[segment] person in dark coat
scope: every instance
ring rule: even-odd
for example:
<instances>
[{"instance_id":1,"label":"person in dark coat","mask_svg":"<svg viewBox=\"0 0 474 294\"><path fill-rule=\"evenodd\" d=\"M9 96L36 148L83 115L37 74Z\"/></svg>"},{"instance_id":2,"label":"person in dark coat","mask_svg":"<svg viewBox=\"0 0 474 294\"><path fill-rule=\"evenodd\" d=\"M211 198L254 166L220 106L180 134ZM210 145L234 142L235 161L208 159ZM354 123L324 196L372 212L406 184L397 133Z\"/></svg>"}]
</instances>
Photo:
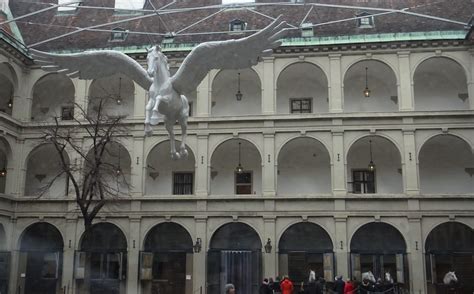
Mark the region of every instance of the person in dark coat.
<instances>
[{"instance_id":1,"label":"person in dark coat","mask_svg":"<svg viewBox=\"0 0 474 294\"><path fill-rule=\"evenodd\" d=\"M280 279L280 277L276 277L276 279L274 283L273 284L273 290L275 294L281 294Z\"/></svg>"},{"instance_id":2,"label":"person in dark coat","mask_svg":"<svg viewBox=\"0 0 474 294\"><path fill-rule=\"evenodd\" d=\"M362 283L359 286L359 293L362 294L366 294L370 292L375 292L375 288L371 281L367 279L363 279Z\"/></svg>"},{"instance_id":3,"label":"person in dark coat","mask_svg":"<svg viewBox=\"0 0 474 294\"><path fill-rule=\"evenodd\" d=\"M272 294L273 292L269 285L268 279L265 278L260 286L259 290L259 294Z\"/></svg>"},{"instance_id":4,"label":"person in dark coat","mask_svg":"<svg viewBox=\"0 0 474 294\"><path fill-rule=\"evenodd\" d=\"M344 291L345 283L342 278L342 276L338 276L335 281L333 290L338 294L344 294Z\"/></svg>"}]
</instances>

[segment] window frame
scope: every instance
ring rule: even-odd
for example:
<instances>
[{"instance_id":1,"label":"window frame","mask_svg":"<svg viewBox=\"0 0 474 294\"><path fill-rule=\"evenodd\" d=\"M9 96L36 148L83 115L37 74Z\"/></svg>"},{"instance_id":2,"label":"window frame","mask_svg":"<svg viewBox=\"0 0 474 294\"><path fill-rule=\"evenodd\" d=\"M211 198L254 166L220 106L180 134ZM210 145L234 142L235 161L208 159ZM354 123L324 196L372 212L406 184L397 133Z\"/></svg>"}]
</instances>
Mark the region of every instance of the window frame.
<instances>
[{"instance_id":1,"label":"window frame","mask_svg":"<svg viewBox=\"0 0 474 294\"><path fill-rule=\"evenodd\" d=\"M194 186L195 182L194 177L194 172L192 171L173 171L172 174L172 195L194 195L194 191L195 187ZM191 184L190 182L191 188L191 194L179 194L175 193L175 184L176 186L175 180L175 176L178 174L190 174L191 176ZM177 184L185 185L189 185L189 183L179 183Z\"/></svg>"},{"instance_id":2,"label":"window frame","mask_svg":"<svg viewBox=\"0 0 474 294\"><path fill-rule=\"evenodd\" d=\"M234 171L234 194L237 195L253 195L253 179L254 181L253 175L253 171L251 170L245 170L240 173L241 174L247 173L250 174L250 183L237 183L237 177L239 173L236 171ZM238 189L236 188L239 186L247 186L250 185L250 194L243 194L237 193Z\"/></svg>"},{"instance_id":3,"label":"window frame","mask_svg":"<svg viewBox=\"0 0 474 294\"><path fill-rule=\"evenodd\" d=\"M122 27L118 27L113 29L112 30L110 37L109 42L123 42L127 39L128 35L128 30L121 28ZM119 38L113 37L117 34L123 34L123 38Z\"/></svg>"},{"instance_id":4,"label":"window frame","mask_svg":"<svg viewBox=\"0 0 474 294\"><path fill-rule=\"evenodd\" d=\"M302 97L296 98L290 98L289 101L289 110L290 114L298 114L313 113L313 97ZM299 112L293 110L293 102L298 100L301 102L302 102L305 100L309 101L310 107L309 112L303 112L301 106Z\"/></svg>"},{"instance_id":5,"label":"window frame","mask_svg":"<svg viewBox=\"0 0 474 294\"><path fill-rule=\"evenodd\" d=\"M374 16L367 12L363 12L361 13L356 15L356 17L360 17L357 20L357 28L364 29L370 28L374 28L375 26L375 21Z\"/></svg>"},{"instance_id":6,"label":"window frame","mask_svg":"<svg viewBox=\"0 0 474 294\"><path fill-rule=\"evenodd\" d=\"M377 192L376 177L376 170L371 171L368 169L352 169L351 171L352 183L351 181L352 187L351 193L356 194L376 194ZM372 173L373 175L373 192L367 192L368 188L368 183L370 183L370 182L366 180L360 181L355 181L355 179L354 174L358 172L363 172L364 174L364 179L366 173ZM355 183L359 183L361 184L364 191L359 192L355 192Z\"/></svg>"},{"instance_id":7,"label":"window frame","mask_svg":"<svg viewBox=\"0 0 474 294\"><path fill-rule=\"evenodd\" d=\"M74 120L74 106L69 106L65 105L67 106L61 106L61 120L66 121ZM71 116L66 116L69 114Z\"/></svg>"}]
</instances>

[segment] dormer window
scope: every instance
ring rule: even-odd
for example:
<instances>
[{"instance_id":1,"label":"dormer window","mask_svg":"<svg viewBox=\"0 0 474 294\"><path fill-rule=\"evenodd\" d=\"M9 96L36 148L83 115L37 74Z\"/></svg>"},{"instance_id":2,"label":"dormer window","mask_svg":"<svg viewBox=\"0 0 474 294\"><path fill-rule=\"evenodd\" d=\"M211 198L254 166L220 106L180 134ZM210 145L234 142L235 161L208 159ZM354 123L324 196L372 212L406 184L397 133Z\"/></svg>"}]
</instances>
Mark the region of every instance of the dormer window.
<instances>
[{"instance_id":1,"label":"dormer window","mask_svg":"<svg viewBox=\"0 0 474 294\"><path fill-rule=\"evenodd\" d=\"M370 14L366 12L363 12L359 14L358 13L357 17L361 17L357 19L357 24L358 28L373 28L374 26L374 17Z\"/></svg>"},{"instance_id":2,"label":"dormer window","mask_svg":"<svg viewBox=\"0 0 474 294\"><path fill-rule=\"evenodd\" d=\"M114 8L116 9L114 13L123 14L131 14L140 13L139 9L140 10L144 9L145 0L115 0L115 4Z\"/></svg>"},{"instance_id":3,"label":"dormer window","mask_svg":"<svg viewBox=\"0 0 474 294\"><path fill-rule=\"evenodd\" d=\"M122 28L116 28L112 30L110 41L116 42L125 41L128 35L128 31Z\"/></svg>"},{"instance_id":4,"label":"dormer window","mask_svg":"<svg viewBox=\"0 0 474 294\"><path fill-rule=\"evenodd\" d=\"M78 6L83 3L80 3L83 1L77 0L58 0L58 4L61 5L65 5L65 6L59 6L57 9L58 13L63 14L72 14L76 13ZM70 5L66 5L64 4L68 4Z\"/></svg>"},{"instance_id":5,"label":"dormer window","mask_svg":"<svg viewBox=\"0 0 474 294\"><path fill-rule=\"evenodd\" d=\"M176 34L173 32L167 32L162 41L163 44L170 44L174 42L174 38Z\"/></svg>"},{"instance_id":6,"label":"dormer window","mask_svg":"<svg viewBox=\"0 0 474 294\"><path fill-rule=\"evenodd\" d=\"M312 23L303 23L301 26L301 36L304 37L312 37L314 36L313 25Z\"/></svg>"},{"instance_id":7,"label":"dormer window","mask_svg":"<svg viewBox=\"0 0 474 294\"><path fill-rule=\"evenodd\" d=\"M241 20L238 19L234 19L236 20L231 21L229 27L229 31L238 32L245 31L247 26L247 23Z\"/></svg>"}]
</instances>

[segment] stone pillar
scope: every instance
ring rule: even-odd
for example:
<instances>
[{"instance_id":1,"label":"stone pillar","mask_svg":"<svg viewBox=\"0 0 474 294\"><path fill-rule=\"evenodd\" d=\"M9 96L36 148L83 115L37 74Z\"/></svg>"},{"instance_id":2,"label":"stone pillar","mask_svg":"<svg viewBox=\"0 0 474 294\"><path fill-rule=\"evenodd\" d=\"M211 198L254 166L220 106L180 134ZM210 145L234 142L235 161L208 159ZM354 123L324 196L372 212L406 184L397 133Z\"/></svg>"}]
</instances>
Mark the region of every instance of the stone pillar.
<instances>
[{"instance_id":1,"label":"stone pillar","mask_svg":"<svg viewBox=\"0 0 474 294\"><path fill-rule=\"evenodd\" d=\"M196 116L199 117L206 117L210 116L211 93L210 76L208 73L205 78L202 81L197 88L197 99L196 103L197 105L196 112Z\"/></svg>"},{"instance_id":2,"label":"stone pillar","mask_svg":"<svg viewBox=\"0 0 474 294\"><path fill-rule=\"evenodd\" d=\"M204 294L207 292L206 283L207 270L206 259L208 245L207 242L207 217L197 216L195 218L195 231L196 233L194 242L196 242L197 237L201 239L201 251L193 254L193 277L192 275L193 283L193 293L200 293ZM202 292L200 292L201 286L202 288Z\"/></svg>"},{"instance_id":3,"label":"stone pillar","mask_svg":"<svg viewBox=\"0 0 474 294\"><path fill-rule=\"evenodd\" d=\"M341 275L346 278L350 276L349 273L349 263L348 265L349 248L347 236L347 217L337 216L334 218L335 224L336 239L336 244L334 244L334 249L336 261L336 268L335 275Z\"/></svg>"},{"instance_id":4,"label":"stone pillar","mask_svg":"<svg viewBox=\"0 0 474 294\"><path fill-rule=\"evenodd\" d=\"M139 119L145 119L145 107L148 101L148 89L143 89L139 84L135 83L134 82L134 87L135 91L134 96L134 110L133 117Z\"/></svg>"},{"instance_id":5,"label":"stone pillar","mask_svg":"<svg viewBox=\"0 0 474 294\"><path fill-rule=\"evenodd\" d=\"M347 192L346 187L346 177L344 157L344 141L343 132L332 132L332 158L331 162L332 176L332 187L334 195L346 195Z\"/></svg>"},{"instance_id":6,"label":"stone pillar","mask_svg":"<svg viewBox=\"0 0 474 294\"><path fill-rule=\"evenodd\" d=\"M89 93L88 94L91 81L87 80L74 79L73 81L75 88L75 96L74 101L77 105L74 110L74 114L77 118L77 116L82 114L82 110L81 112L78 108L79 107L81 108L87 113Z\"/></svg>"},{"instance_id":7,"label":"stone pillar","mask_svg":"<svg viewBox=\"0 0 474 294\"><path fill-rule=\"evenodd\" d=\"M264 196L272 196L276 195L276 185L275 181L276 175L275 169L276 165L275 152L275 133L264 133L264 156L262 164L263 165L262 180L263 180L262 185L262 191Z\"/></svg>"},{"instance_id":8,"label":"stone pillar","mask_svg":"<svg viewBox=\"0 0 474 294\"><path fill-rule=\"evenodd\" d=\"M196 175L195 174L196 182L196 190L195 194L199 196L207 196L209 192L208 188L210 169L208 154L208 138L209 138L208 134L198 134L197 137L198 142L198 147L196 161L196 169L195 167Z\"/></svg>"},{"instance_id":9,"label":"stone pillar","mask_svg":"<svg viewBox=\"0 0 474 294\"><path fill-rule=\"evenodd\" d=\"M411 78L410 61L410 51L402 51L398 53L399 67L399 79L397 87L398 91L399 111L413 111L414 107L413 82Z\"/></svg>"},{"instance_id":10,"label":"stone pillar","mask_svg":"<svg viewBox=\"0 0 474 294\"><path fill-rule=\"evenodd\" d=\"M31 121L31 117L32 105L33 100L32 97L25 96L27 95L27 87L20 87L22 88L18 89L18 94L13 97L12 117L21 121Z\"/></svg>"},{"instance_id":11,"label":"stone pillar","mask_svg":"<svg viewBox=\"0 0 474 294\"><path fill-rule=\"evenodd\" d=\"M7 180L6 193L13 195L17 197L24 195L25 188L26 170L26 164L27 156L24 152L25 146L25 140L17 140L15 148L12 151L12 155L11 166L9 163L9 170L7 170Z\"/></svg>"},{"instance_id":12,"label":"stone pillar","mask_svg":"<svg viewBox=\"0 0 474 294\"><path fill-rule=\"evenodd\" d=\"M423 257L423 247L421 225L421 218L409 218L408 221L409 225L408 229L409 235L408 257L409 263L409 277L410 283L411 293L422 294L426 293L425 287L426 287L425 269Z\"/></svg>"},{"instance_id":13,"label":"stone pillar","mask_svg":"<svg viewBox=\"0 0 474 294\"><path fill-rule=\"evenodd\" d=\"M134 294L139 293L138 289L139 287L138 280L139 268L140 242L140 218L132 217L129 220L130 228L128 249L127 256L127 294Z\"/></svg>"},{"instance_id":14,"label":"stone pillar","mask_svg":"<svg viewBox=\"0 0 474 294\"><path fill-rule=\"evenodd\" d=\"M470 67L471 70L470 75L470 80L466 81L468 82L468 92L470 108L472 110L474 110L474 49L471 49L470 52L470 57L471 63L470 61L471 66Z\"/></svg>"},{"instance_id":15,"label":"stone pillar","mask_svg":"<svg viewBox=\"0 0 474 294\"><path fill-rule=\"evenodd\" d=\"M74 288L75 279L74 278L75 253L76 243L76 228L78 219L74 217L75 218L67 218L66 221L65 242L63 250L63 256L62 279L62 288L65 293L72 293L72 289Z\"/></svg>"},{"instance_id":16,"label":"stone pillar","mask_svg":"<svg viewBox=\"0 0 474 294\"><path fill-rule=\"evenodd\" d=\"M264 235L263 246L267 245L266 244L268 239L271 241L272 249L271 253L266 253L263 247L263 276L266 278L273 277L273 278L277 276L277 255L278 257L277 239L275 231L275 225L276 217L272 216L263 216L264 226Z\"/></svg>"},{"instance_id":17,"label":"stone pillar","mask_svg":"<svg viewBox=\"0 0 474 294\"><path fill-rule=\"evenodd\" d=\"M275 114L276 89L275 85L274 68L274 57L263 57L263 72L262 91L262 114Z\"/></svg>"},{"instance_id":18,"label":"stone pillar","mask_svg":"<svg viewBox=\"0 0 474 294\"><path fill-rule=\"evenodd\" d=\"M146 178L146 160L144 152L144 142L145 138L141 135L133 136L133 150L131 156L131 194L133 197L142 196L144 193L144 182Z\"/></svg>"},{"instance_id":19,"label":"stone pillar","mask_svg":"<svg viewBox=\"0 0 474 294\"><path fill-rule=\"evenodd\" d=\"M330 84L328 91L329 93L329 111L334 113L335 112L343 112L343 87L342 83L343 79L341 71L341 54L329 54L330 66L329 84Z\"/></svg>"},{"instance_id":20,"label":"stone pillar","mask_svg":"<svg viewBox=\"0 0 474 294\"><path fill-rule=\"evenodd\" d=\"M418 174L418 168L416 155L415 134L414 130L404 130L403 132L404 144L403 149L404 154L403 167L404 188L406 193L410 195L416 195L420 193L419 179Z\"/></svg>"},{"instance_id":21,"label":"stone pillar","mask_svg":"<svg viewBox=\"0 0 474 294\"><path fill-rule=\"evenodd\" d=\"M17 290L18 284L20 251L15 249L19 247L20 244L15 243L17 236L16 230L17 220L16 218L11 218L10 221L11 221L10 225L11 229L10 239L13 240L9 243L11 244L10 269L9 284L9 288L8 293L19 293L18 288Z\"/></svg>"}]
</instances>

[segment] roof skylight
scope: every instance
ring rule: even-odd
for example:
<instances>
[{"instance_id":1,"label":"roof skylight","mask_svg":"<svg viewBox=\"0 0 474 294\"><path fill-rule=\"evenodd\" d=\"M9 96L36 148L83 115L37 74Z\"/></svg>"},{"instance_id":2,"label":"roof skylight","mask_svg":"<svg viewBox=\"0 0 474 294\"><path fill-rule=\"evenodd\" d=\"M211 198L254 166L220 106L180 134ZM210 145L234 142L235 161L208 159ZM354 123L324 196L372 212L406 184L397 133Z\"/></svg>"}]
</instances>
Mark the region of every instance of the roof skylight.
<instances>
[{"instance_id":1,"label":"roof skylight","mask_svg":"<svg viewBox=\"0 0 474 294\"><path fill-rule=\"evenodd\" d=\"M138 10L143 9L145 1L146 0L115 0L115 8L118 9L125 9Z\"/></svg>"},{"instance_id":2,"label":"roof skylight","mask_svg":"<svg viewBox=\"0 0 474 294\"><path fill-rule=\"evenodd\" d=\"M249 3L253 3L256 1L254 0L222 0L222 4L226 5L227 4L234 4Z\"/></svg>"}]
</instances>

